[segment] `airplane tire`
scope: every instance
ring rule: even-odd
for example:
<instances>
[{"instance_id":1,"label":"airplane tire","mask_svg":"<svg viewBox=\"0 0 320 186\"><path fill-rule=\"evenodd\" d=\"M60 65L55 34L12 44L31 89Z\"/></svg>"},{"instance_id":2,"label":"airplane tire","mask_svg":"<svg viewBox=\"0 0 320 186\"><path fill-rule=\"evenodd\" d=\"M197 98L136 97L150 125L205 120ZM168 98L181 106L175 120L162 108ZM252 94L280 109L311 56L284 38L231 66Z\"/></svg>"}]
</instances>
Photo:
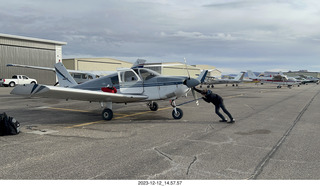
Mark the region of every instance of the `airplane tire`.
<instances>
[{"instance_id":1,"label":"airplane tire","mask_svg":"<svg viewBox=\"0 0 320 186\"><path fill-rule=\"evenodd\" d=\"M102 113L102 118L105 120L111 120L113 117L113 111L110 109L104 109Z\"/></svg>"},{"instance_id":2,"label":"airplane tire","mask_svg":"<svg viewBox=\"0 0 320 186\"><path fill-rule=\"evenodd\" d=\"M155 102L154 102L149 106L151 107L149 107L151 111L157 111L158 109L158 104Z\"/></svg>"},{"instance_id":3,"label":"airplane tire","mask_svg":"<svg viewBox=\"0 0 320 186\"><path fill-rule=\"evenodd\" d=\"M183 116L183 112L180 108L176 108L177 114L173 109L172 114L173 118L176 119L181 119Z\"/></svg>"}]
</instances>

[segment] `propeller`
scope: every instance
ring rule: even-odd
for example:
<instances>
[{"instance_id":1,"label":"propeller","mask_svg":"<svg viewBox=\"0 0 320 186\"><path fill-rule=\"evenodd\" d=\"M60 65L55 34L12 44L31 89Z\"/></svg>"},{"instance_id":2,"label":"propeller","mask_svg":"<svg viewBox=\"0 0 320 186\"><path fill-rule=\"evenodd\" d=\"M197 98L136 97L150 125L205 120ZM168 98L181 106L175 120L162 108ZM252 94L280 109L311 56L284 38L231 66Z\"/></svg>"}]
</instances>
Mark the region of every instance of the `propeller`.
<instances>
[{"instance_id":1,"label":"propeller","mask_svg":"<svg viewBox=\"0 0 320 186\"><path fill-rule=\"evenodd\" d=\"M184 58L185 66L188 74L188 78L184 81L184 84L189 88L191 88L191 91L197 106L199 105L199 100L198 102L197 94L195 92L194 87L201 83L200 80L196 79L190 77L190 75L187 64L186 58Z\"/></svg>"}]
</instances>

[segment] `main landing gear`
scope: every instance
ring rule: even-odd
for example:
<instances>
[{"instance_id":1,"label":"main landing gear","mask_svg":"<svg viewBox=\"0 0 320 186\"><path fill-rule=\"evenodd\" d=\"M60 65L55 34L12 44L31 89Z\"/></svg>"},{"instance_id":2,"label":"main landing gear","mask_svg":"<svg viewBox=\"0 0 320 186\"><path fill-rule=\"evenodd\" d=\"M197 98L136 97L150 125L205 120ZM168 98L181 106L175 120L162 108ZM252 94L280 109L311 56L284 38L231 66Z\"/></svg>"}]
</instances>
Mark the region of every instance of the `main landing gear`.
<instances>
[{"instance_id":1,"label":"main landing gear","mask_svg":"<svg viewBox=\"0 0 320 186\"><path fill-rule=\"evenodd\" d=\"M111 120L113 117L113 111L111 109L107 108L103 110L102 114L102 118L105 120Z\"/></svg>"},{"instance_id":2,"label":"main landing gear","mask_svg":"<svg viewBox=\"0 0 320 186\"><path fill-rule=\"evenodd\" d=\"M147 106L149 106L150 110L153 111L157 111L158 109L159 108L157 103L152 101L148 103Z\"/></svg>"},{"instance_id":3,"label":"main landing gear","mask_svg":"<svg viewBox=\"0 0 320 186\"><path fill-rule=\"evenodd\" d=\"M105 120L112 120L113 116L112 106L112 102L108 102L106 103L106 107L102 112L102 118ZM103 102L100 102L101 107L103 108Z\"/></svg>"}]
</instances>

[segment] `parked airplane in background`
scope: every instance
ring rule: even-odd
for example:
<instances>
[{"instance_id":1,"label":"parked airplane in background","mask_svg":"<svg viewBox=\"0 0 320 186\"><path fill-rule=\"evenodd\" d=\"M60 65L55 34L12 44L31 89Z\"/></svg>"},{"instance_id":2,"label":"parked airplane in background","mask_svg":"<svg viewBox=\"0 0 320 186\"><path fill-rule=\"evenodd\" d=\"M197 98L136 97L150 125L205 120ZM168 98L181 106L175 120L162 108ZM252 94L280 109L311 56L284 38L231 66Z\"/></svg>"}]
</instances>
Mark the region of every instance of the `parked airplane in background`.
<instances>
[{"instance_id":1,"label":"parked airplane in background","mask_svg":"<svg viewBox=\"0 0 320 186\"><path fill-rule=\"evenodd\" d=\"M319 84L319 78L317 78L310 76L300 75L293 78L297 78L295 79L300 80L302 84L312 83L316 83Z\"/></svg>"},{"instance_id":2,"label":"parked airplane in background","mask_svg":"<svg viewBox=\"0 0 320 186\"><path fill-rule=\"evenodd\" d=\"M227 87L228 84L232 84L232 86L238 86L238 84L244 81L243 77L244 77L245 72L243 72L239 73L234 79L218 79L217 77L211 76L207 76L203 84L208 86L207 87L207 88L214 87L214 84L226 84ZM202 86L203 85L199 86L202 87Z\"/></svg>"},{"instance_id":3,"label":"parked airplane in background","mask_svg":"<svg viewBox=\"0 0 320 186\"><path fill-rule=\"evenodd\" d=\"M279 85L276 87L281 89L282 85L286 85L290 88L294 85L300 85L298 81L294 78L293 77L289 77L289 78L281 73L276 74L272 75L271 74L265 77L266 76L259 76L259 77L254 74L251 70L248 70L248 77L254 81L260 82L261 84L266 83L271 83Z\"/></svg>"},{"instance_id":4,"label":"parked airplane in background","mask_svg":"<svg viewBox=\"0 0 320 186\"><path fill-rule=\"evenodd\" d=\"M143 67L145 60L140 60L138 59L131 69L120 69L115 73L95 79L79 84L73 79L61 62L55 64L55 70L59 83L60 87L44 85L31 85L18 86L12 90L11 94L53 98L69 99L93 102L100 102L102 107L105 102L107 107L103 110L102 115L103 119L110 120L113 118L112 103L148 102L149 108L153 111L158 110L158 104L154 101L169 99L173 108L172 115L174 119L181 119L183 115L182 110L176 106L175 100L182 96L186 95L190 90L192 91L195 101L197 101L196 95L193 88L204 81L204 79L208 71L202 71L198 78L183 77L175 76L163 76L152 70L144 68Z\"/></svg>"},{"instance_id":5,"label":"parked airplane in background","mask_svg":"<svg viewBox=\"0 0 320 186\"><path fill-rule=\"evenodd\" d=\"M67 70L78 84L83 83L89 80L98 78L102 76L108 75L116 72L114 71L85 71L71 70L67 69ZM16 64L7 64L7 67L18 67L36 69L41 70L45 70L49 71L56 72L56 69L54 68L45 67L35 66L24 65Z\"/></svg>"}]
</instances>

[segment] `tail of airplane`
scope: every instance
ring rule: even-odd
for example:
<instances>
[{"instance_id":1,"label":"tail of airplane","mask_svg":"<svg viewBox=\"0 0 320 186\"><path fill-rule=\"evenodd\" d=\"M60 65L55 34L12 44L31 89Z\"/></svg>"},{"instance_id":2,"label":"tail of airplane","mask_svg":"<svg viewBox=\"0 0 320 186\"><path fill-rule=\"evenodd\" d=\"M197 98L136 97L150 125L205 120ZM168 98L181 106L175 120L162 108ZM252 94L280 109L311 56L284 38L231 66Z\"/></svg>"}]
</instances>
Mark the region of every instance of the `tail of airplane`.
<instances>
[{"instance_id":1,"label":"tail of airplane","mask_svg":"<svg viewBox=\"0 0 320 186\"><path fill-rule=\"evenodd\" d=\"M142 59L137 59L137 60L133 65L131 68L143 68L146 62L146 60Z\"/></svg>"},{"instance_id":2,"label":"tail of airplane","mask_svg":"<svg viewBox=\"0 0 320 186\"><path fill-rule=\"evenodd\" d=\"M59 85L62 87L72 87L79 84L77 84L77 83L70 74L65 67L61 62L59 62L55 64L55 67L56 75L58 79Z\"/></svg>"},{"instance_id":3,"label":"tail of airplane","mask_svg":"<svg viewBox=\"0 0 320 186\"><path fill-rule=\"evenodd\" d=\"M207 77L208 70L203 70L197 78L198 81L199 79L200 83L203 83L205 79L206 75Z\"/></svg>"},{"instance_id":4,"label":"tail of airplane","mask_svg":"<svg viewBox=\"0 0 320 186\"><path fill-rule=\"evenodd\" d=\"M245 73L246 72L242 72L238 74L234 79L234 80L238 81L242 81Z\"/></svg>"},{"instance_id":5,"label":"tail of airplane","mask_svg":"<svg viewBox=\"0 0 320 186\"><path fill-rule=\"evenodd\" d=\"M248 77L251 79L256 79L257 77L251 70L247 70L248 73Z\"/></svg>"}]
</instances>

